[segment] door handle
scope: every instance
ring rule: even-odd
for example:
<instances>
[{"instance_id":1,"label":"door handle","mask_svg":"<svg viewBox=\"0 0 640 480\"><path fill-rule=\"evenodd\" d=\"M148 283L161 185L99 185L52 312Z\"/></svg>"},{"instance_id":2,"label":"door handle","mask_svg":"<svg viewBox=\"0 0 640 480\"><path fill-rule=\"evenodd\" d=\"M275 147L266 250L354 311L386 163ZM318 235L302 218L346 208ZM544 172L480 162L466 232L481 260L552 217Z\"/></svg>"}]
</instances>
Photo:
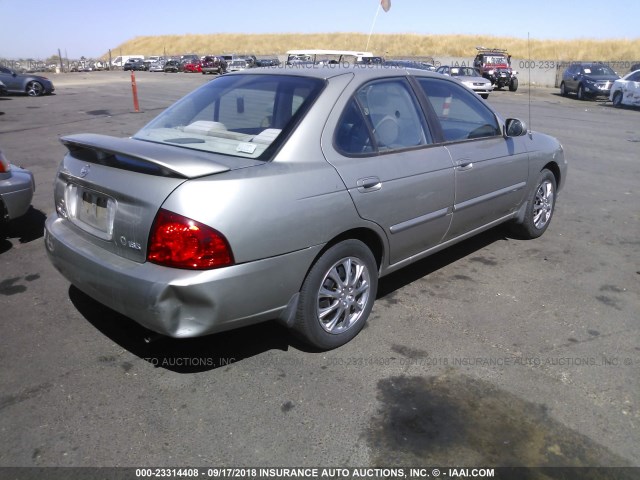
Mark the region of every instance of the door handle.
<instances>
[{"instance_id":1,"label":"door handle","mask_svg":"<svg viewBox=\"0 0 640 480\"><path fill-rule=\"evenodd\" d=\"M362 193L376 191L380 189L382 185L380 179L374 176L372 177L368 177L357 180L358 191Z\"/></svg>"},{"instance_id":2,"label":"door handle","mask_svg":"<svg viewBox=\"0 0 640 480\"><path fill-rule=\"evenodd\" d=\"M466 159L462 159L457 162L457 167L458 171L464 171L469 170L473 168L473 162L470 160Z\"/></svg>"}]
</instances>

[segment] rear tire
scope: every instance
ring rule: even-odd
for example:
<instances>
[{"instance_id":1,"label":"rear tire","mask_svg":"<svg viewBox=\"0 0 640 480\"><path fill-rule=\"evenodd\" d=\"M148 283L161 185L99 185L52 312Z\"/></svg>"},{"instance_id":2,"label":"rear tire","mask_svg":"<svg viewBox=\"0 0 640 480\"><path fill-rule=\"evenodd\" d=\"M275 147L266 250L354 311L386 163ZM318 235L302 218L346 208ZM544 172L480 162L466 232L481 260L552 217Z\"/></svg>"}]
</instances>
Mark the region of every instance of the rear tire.
<instances>
[{"instance_id":1,"label":"rear tire","mask_svg":"<svg viewBox=\"0 0 640 480\"><path fill-rule=\"evenodd\" d=\"M307 343L322 350L329 350L345 344L355 337L364 326L373 306L377 292L378 278L376 261L368 247L360 241L351 239L337 244L328 249L314 264L308 274L301 289L294 327L295 331Z\"/></svg>"},{"instance_id":2,"label":"rear tire","mask_svg":"<svg viewBox=\"0 0 640 480\"><path fill-rule=\"evenodd\" d=\"M566 87L564 82L562 82L560 86L560 95L563 96L567 96L567 94Z\"/></svg>"}]
</instances>

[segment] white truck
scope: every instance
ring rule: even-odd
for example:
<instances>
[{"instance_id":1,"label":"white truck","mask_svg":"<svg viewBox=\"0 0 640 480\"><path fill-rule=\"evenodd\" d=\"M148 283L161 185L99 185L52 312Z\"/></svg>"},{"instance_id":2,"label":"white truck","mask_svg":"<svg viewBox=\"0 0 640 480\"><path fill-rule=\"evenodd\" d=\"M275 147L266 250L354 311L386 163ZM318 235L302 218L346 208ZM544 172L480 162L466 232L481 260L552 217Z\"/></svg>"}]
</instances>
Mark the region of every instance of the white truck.
<instances>
[{"instance_id":1,"label":"white truck","mask_svg":"<svg viewBox=\"0 0 640 480\"><path fill-rule=\"evenodd\" d=\"M122 68L126 62L130 59L136 58L139 59L143 60L145 59L144 55L125 55L123 56L118 56L114 58L111 62L111 68Z\"/></svg>"}]
</instances>

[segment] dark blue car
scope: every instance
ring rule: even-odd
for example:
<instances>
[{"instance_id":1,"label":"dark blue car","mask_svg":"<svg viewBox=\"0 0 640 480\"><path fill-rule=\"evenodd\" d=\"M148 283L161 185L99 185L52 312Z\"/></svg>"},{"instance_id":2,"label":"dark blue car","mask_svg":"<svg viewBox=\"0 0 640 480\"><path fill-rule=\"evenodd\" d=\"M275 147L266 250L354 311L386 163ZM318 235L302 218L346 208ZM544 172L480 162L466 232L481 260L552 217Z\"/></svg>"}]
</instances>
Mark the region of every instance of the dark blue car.
<instances>
[{"instance_id":1,"label":"dark blue car","mask_svg":"<svg viewBox=\"0 0 640 480\"><path fill-rule=\"evenodd\" d=\"M590 97L595 97L602 96L608 98L613 83L621 77L608 66L602 63L576 63L567 68L564 72L560 86L560 95L565 96L569 93L576 93L578 99L583 100Z\"/></svg>"}]
</instances>

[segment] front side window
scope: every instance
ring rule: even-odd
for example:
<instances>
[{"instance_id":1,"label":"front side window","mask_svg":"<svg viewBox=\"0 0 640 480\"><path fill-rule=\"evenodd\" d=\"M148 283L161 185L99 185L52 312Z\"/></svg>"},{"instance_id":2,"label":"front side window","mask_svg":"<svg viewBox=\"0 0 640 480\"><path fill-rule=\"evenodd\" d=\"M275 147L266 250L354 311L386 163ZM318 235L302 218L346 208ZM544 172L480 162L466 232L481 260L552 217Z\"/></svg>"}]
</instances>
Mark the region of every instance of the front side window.
<instances>
[{"instance_id":1,"label":"front side window","mask_svg":"<svg viewBox=\"0 0 640 480\"><path fill-rule=\"evenodd\" d=\"M357 154L395 150L414 147L431 143L431 137L421 110L410 87L405 79L389 79L369 83L360 88L348 105L339 122L335 137L336 148L347 154Z\"/></svg>"},{"instance_id":2,"label":"front side window","mask_svg":"<svg viewBox=\"0 0 640 480\"><path fill-rule=\"evenodd\" d=\"M445 81L434 78L420 78L419 82L441 125L445 141L449 142L467 140L501 135L501 130L497 119L491 110L474 94L462 86L450 81Z\"/></svg>"},{"instance_id":3,"label":"front side window","mask_svg":"<svg viewBox=\"0 0 640 480\"><path fill-rule=\"evenodd\" d=\"M264 158L269 155L269 147L277 145L291 130L317 97L324 86L324 80L282 75L235 75L216 79L185 97L164 112L135 135L136 139L200 150L249 158Z\"/></svg>"}]
</instances>

